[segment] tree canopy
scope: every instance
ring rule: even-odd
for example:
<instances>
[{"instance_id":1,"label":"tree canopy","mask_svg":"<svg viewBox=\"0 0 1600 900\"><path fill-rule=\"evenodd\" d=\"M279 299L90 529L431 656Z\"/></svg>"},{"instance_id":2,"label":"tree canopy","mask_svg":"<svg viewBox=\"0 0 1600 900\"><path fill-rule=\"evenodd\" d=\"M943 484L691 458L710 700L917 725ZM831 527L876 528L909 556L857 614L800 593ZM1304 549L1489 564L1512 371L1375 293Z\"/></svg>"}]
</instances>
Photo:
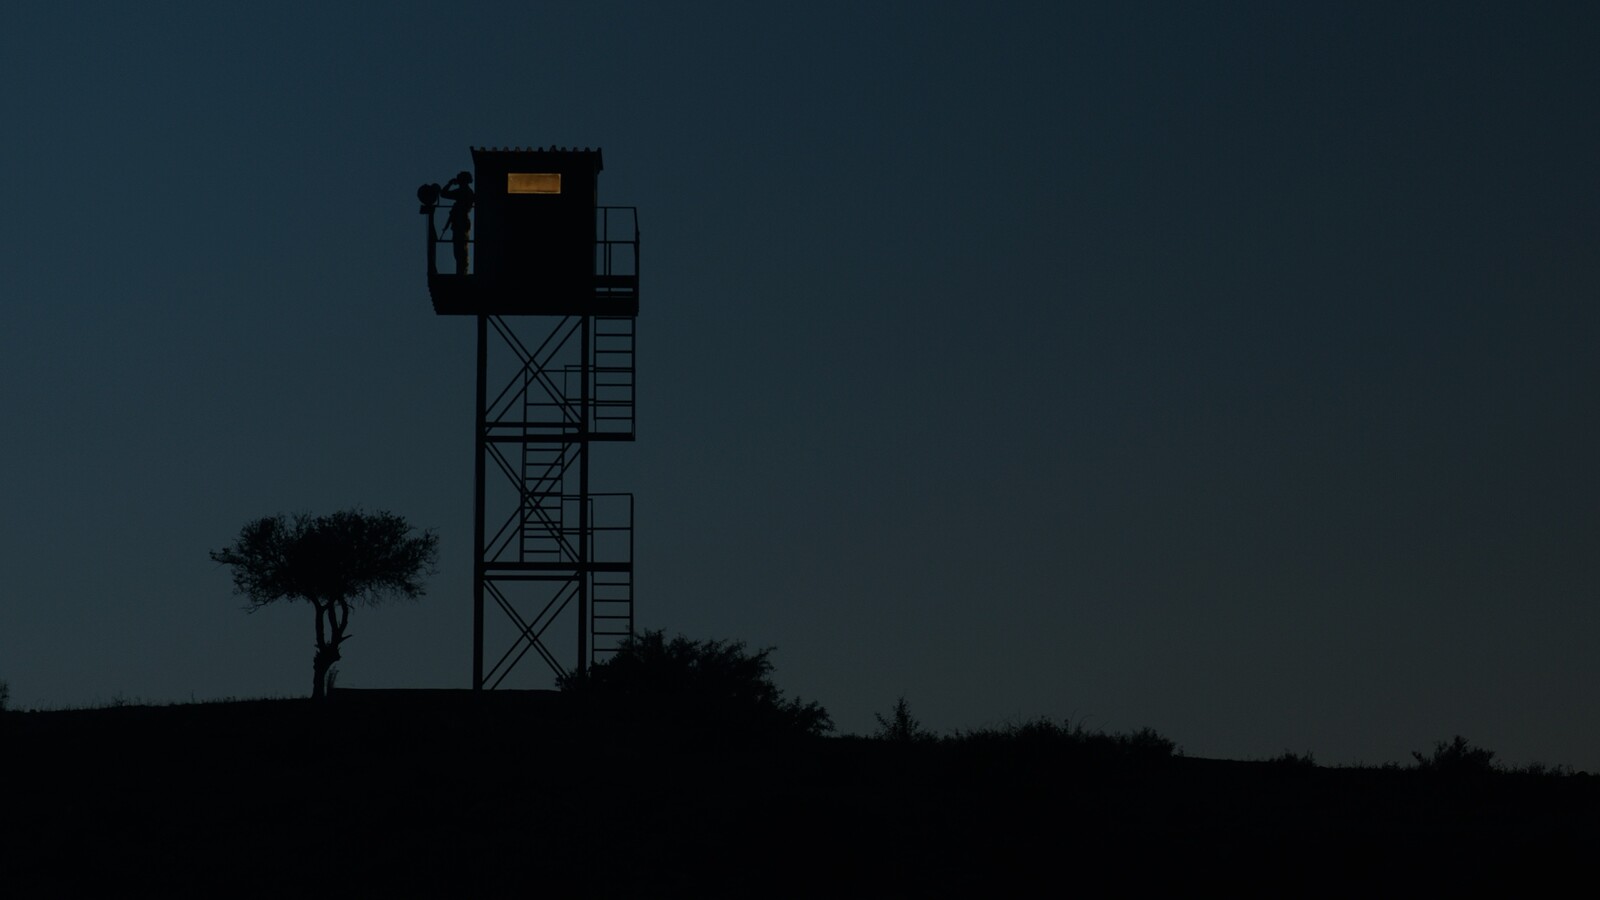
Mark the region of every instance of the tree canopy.
<instances>
[{"instance_id":1,"label":"tree canopy","mask_svg":"<svg viewBox=\"0 0 1600 900\"><path fill-rule=\"evenodd\" d=\"M376 604L395 597L416 598L425 593L422 578L432 572L437 556L438 536L428 531L413 536L414 528L401 517L388 512L366 513L360 510L347 510L321 516L300 513L290 519L281 514L261 518L246 524L233 544L210 553L212 560L232 567L235 593L246 597L251 611L280 600L305 600L315 608L316 620L313 697L324 697L331 666L341 658L340 645L351 636L346 631L351 606Z\"/></svg>"}]
</instances>

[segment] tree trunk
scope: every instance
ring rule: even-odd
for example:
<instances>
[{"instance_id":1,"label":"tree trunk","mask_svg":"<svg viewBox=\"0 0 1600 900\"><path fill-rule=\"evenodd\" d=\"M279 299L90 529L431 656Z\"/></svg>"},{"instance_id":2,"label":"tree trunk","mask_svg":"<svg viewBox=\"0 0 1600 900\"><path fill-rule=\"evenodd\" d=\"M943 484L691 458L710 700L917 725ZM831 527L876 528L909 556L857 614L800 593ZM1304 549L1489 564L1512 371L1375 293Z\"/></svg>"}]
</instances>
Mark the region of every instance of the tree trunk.
<instances>
[{"instance_id":1,"label":"tree trunk","mask_svg":"<svg viewBox=\"0 0 1600 900\"><path fill-rule=\"evenodd\" d=\"M348 619L348 605L340 601L331 601L323 605L316 605L316 647L313 664L314 678L312 700L326 699L329 669L341 658L339 647L346 638L344 632ZM339 615L342 607L343 616Z\"/></svg>"},{"instance_id":2,"label":"tree trunk","mask_svg":"<svg viewBox=\"0 0 1600 900\"><path fill-rule=\"evenodd\" d=\"M325 678L328 664L324 662L323 649L319 647L314 656L313 670L314 670L311 698L315 701L325 700Z\"/></svg>"},{"instance_id":3,"label":"tree trunk","mask_svg":"<svg viewBox=\"0 0 1600 900\"><path fill-rule=\"evenodd\" d=\"M340 654L337 644L327 643L318 645L313 660L314 680L312 698L316 700L325 699L327 695L327 685L329 673L334 664L340 660Z\"/></svg>"},{"instance_id":4,"label":"tree trunk","mask_svg":"<svg viewBox=\"0 0 1600 900\"><path fill-rule=\"evenodd\" d=\"M339 656L337 647L338 639L337 633L333 641L328 641L324 619L325 613L330 623L333 619L331 604L324 605L313 601L316 619L316 640L313 663L313 687L311 696L314 701L326 699L326 684L328 671Z\"/></svg>"}]
</instances>

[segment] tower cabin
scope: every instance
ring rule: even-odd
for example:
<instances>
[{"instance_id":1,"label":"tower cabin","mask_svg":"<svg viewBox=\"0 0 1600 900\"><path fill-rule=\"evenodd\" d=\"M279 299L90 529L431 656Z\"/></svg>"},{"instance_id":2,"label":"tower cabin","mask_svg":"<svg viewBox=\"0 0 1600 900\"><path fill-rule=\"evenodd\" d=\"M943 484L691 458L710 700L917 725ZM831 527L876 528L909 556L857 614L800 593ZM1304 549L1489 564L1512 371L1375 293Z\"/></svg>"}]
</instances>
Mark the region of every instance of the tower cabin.
<instances>
[{"instance_id":1,"label":"tower cabin","mask_svg":"<svg viewBox=\"0 0 1600 900\"><path fill-rule=\"evenodd\" d=\"M417 193L428 222L428 285L433 305L438 315L553 315L637 316L638 308L639 240L635 207L599 207L597 200L598 175L603 166L601 150L554 148L542 149L471 148L475 172L465 193L459 183L423 185ZM470 202L471 213L441 207L446 214L442 228L436 220L441 198L459 204Z\"/></svg>"}]
</instances>

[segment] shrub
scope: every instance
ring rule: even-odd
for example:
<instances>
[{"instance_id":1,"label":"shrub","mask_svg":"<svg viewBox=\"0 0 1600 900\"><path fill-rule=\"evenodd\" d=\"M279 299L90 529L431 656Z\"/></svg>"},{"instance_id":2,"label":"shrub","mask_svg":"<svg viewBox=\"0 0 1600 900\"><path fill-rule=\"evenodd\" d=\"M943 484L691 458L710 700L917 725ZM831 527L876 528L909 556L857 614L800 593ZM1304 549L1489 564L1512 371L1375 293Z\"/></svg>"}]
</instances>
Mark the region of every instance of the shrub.
<instances>
[{"instance_id":1,"label":"shrub","mask_svg":"<svg viewBox=\"0 0 1600 900\"><path fill-rule=\"evenodd\" d=\"M1438 741L1431 755L1426 757L1419 751L1412 751L1417 770L1445 774L1474 774L1494 772L1499 768L1493 761L1494 751L1479 747L1472 747L1469 740L1457 734L1451 742Z\"/></svg>"},{"instance_id":2,"label":"shrub","mask_svg":"<svg viewBox=\"0 0 1600 900\"><path fill-rule=\"evenodd\" d=\"M898 698L888 719L880 714L873 714L880 726L878 732L873 736L877 739L900 743L925 743L938 740L934 734L922 728L921 723L910 714L907 702L903 695Z\"/></svg>"},{"instance_id":3,"label":"shrub","mask_svg":"<svg viewBox=\"0 0 1600 900\"><path fill-rule=\"evenodd\" d=\"M631 636L611 658L591 666L585 679L567 678L560 683L563 690L633 698L674 714L686 723L732 730L815 736L833 730L832 718L819 703L786 698L772 680L771 647L749 652L742 641L691 640L681 635L668 641L658 629Z\"/></svg>"},{"instance_id":4,"label":"shrub","mask_svg":"<svg viewBox=\"0 0 1600 900\"><path fill-rule=\"evenodd\" d=\"M1573 775L1574 771L1571 766L1562 764L1550 765L1541 762L1535 761L1523 766L1504 770L1513 774L1537 777L1569 777Z\"/></svg>"},{"instance_id":5,"label":"shrub","mask_svg":"<svg viewBox=\"0 0 1600 900\"><path fill-rule=\"evenodd\" d=\"M1113 736L1117 747L1124 757L1142 759L1164 759L1183 755L1175 742L1146 726L1131 734L1121 734Z\"/></svg>"},{"instance_id":6,"label":"shrub","mask_svg":"<svg viewBox=\"0 0 1600 900\"><path fill-rule=\"evenodd\" d=\"M1170 739L1147 727L1132 733L1117 734L1088 730L1080 723L1075 726L1064 720L1059 725L1047 718L1042 717L1018 724L966 732L957 732L951 739L954 743L973 747L1002 746L1031 751L1058 752L1067 756L1099 760L1144 761L1163 760L1182 755L1181 749Z\"/></svg>"},{"instance_id":7,"label":"shrub","mask_svg":"<svg viewBox=\"0 0 1600 900\"><path fill-rule=\"evenodd\" d=\"M1303 754L1297 754L1286 749L1282 754L1269 760L1271 763L1286 767L1297 768L1316 768L1315 756L1310 750Z\"/></svg>"}]
</instances>

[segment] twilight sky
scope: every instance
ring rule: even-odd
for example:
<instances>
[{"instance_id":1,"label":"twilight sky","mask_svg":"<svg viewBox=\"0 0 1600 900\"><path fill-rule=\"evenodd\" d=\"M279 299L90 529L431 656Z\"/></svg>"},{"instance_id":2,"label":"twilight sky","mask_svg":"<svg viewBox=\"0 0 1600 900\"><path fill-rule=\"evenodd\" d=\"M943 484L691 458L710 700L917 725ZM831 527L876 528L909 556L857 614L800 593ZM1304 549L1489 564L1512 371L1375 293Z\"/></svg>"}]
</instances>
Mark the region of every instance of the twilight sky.
<instances>
[{"instance_id":1,"label":"twilight sky","mask_svg":"<svg viewBox=\"0 0 1600 900\"><path fill-rule=\"evenodd\" d=\"M601 202L639 207L644 243L637 443L596 450L595 489L634 491L640 624L773 646L780 685L830 708L843 732L867 732L901 693L934 729L971 728L1046 714L1115 730L1154 726L1197 756L1259 757L1312 749L1320 762L1388 762L1459 732L1507 757L1600 770L1600 368L1600 8L1590 3L680 3L102 4L21 0L0 12L0 161L10 186L0 245L7 278L0 355L0 672L19 707L303 694L310 676L311 608L295 604L244 615L226 571L206 558L250 518L274 512L390 509L441 533L443 561L424 601L355 613L339 681L345 686L466 686L470 677L473 346L471 321L431 314L414 189L470 166L469 145L602 146Z\"/></svg>"}]
</instances>

